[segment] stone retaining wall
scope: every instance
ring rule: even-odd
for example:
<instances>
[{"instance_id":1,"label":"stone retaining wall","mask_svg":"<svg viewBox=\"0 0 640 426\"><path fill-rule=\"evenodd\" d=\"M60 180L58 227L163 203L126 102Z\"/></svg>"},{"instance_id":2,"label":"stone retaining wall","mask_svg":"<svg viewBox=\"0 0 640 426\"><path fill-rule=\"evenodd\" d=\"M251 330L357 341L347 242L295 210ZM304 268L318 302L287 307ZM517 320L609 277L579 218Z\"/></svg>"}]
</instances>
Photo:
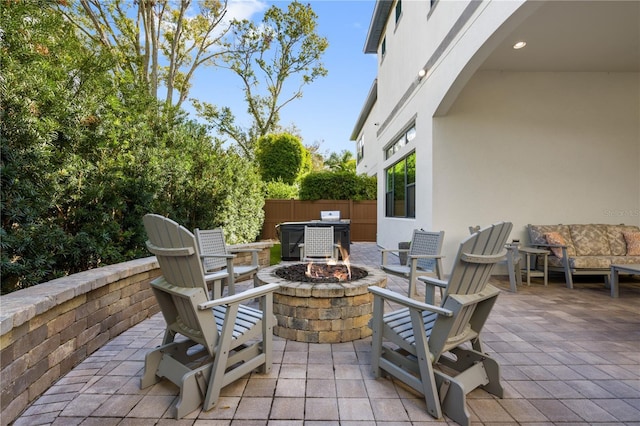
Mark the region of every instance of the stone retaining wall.
<instances>
[{"instance_id":1,"label":"stone retaining wall","mask_svg":"<svg viewBox=\"0 0 640 426\"><path fill-rule=\"evenodd\" d=\"M8 425L53 384L107 342L129 328L157 313L159 309L148 282L161 274L155 256L114 265L110 265L61 278L0 297L0 389L1 426ZM271 241L237 246L242 247L260 248L259 261L261 266L268 266ZM247 260L241 255L234 261L239 263Z\"/></svg>"}]
</instances>

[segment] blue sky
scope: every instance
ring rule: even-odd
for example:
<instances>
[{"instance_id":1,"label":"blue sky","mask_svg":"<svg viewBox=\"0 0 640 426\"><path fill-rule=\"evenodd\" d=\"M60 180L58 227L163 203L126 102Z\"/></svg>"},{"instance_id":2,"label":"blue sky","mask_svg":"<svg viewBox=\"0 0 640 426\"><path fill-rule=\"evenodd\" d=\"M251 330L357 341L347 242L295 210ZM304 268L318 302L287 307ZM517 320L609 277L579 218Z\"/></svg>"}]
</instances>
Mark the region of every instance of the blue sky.
<instances>
[{"instance_id":1,"label":"blue sky","mask_svg":"<svg viewBox=\"0 0 640 426\"><path fill-rule=\"evenodd\" d=\"M303 88L303 97L287 105L281 113L281 125L288 128L292 123L300 130L305 146L321 141L320 150L323 154L348 150L355 153L355 143L349 140L354 126L377 72L376 55L362 53L375 2L371 0L314 0L300 2L309 3L318 17L318 33L328 39L329 45L322 59L328 75ZM251 123L245 113L246 108L239 78L226 70L220 69L202 68L196 75L190 96L221 106L229 106L235 114L239 123L246 127ZM242 11L237 13L257 22L261 20L263 12L273 4L285 10L289 1L229 0L233 7L241 7Z\"/></svg>"}]
</instances>

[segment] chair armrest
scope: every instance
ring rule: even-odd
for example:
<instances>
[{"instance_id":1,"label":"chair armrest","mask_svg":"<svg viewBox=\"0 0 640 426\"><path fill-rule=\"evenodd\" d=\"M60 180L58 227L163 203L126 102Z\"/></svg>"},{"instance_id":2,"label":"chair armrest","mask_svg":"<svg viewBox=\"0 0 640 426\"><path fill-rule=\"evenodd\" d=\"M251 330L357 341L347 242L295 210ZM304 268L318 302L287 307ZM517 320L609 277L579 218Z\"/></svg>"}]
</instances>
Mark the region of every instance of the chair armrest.
<instances>
[{"instance_id":1,"label":"chair armrest","mask_svg":"<svg viewBox=\"0 0 640 426\"><path fill-rule=\"evenodd\" d=\"M218 258L233 259L237 256L228 254L227 255L219 254L208 254L206 255L200 255L201 260L202 259L211 258Z\"/></svg>"},{"instance_id":2,"label":"chair armrest","mask_svg":"<svg viewBox=\"0 0 640 426\"><path fill-rule=\"evenodd\" d=\"M409 259L441 259L445 257L445 256L439 254L437 255L408 255Z\"/></svg>"},{"instance_id":3,"label":"chair armrest","mask_svg":"<svg viewBox=\"0 0 640 426\"><path fill-rule=\"evenodd\" d=\"M389 252L395 252L400 253L409 252L409 249L381 249L380 247L379 251L382 253Z\"/></svg>"},{"instance_id":4,"label":"chair armrest","mask_svg":"<svg viewBox=\"0 0 640 426\"><path fill-rule=\"evenodd\" d=\"M551 244L539 243L537 244L531 244L532 247L547 247L562 248L566 249L568 247L565 245Z\"/></svg>"},{"instance_id":5,"label":"chair armrest","mask_svg":"<svg viewBox=\"0 0 640 426\"><path fill-rule=\"evenodd\" d=\"M265 295L271 293L280 288L280 284L273 283L249 289L240 293L209 301L198 305L198 310L206 310L216 306L238 304L245 301L254 299Z\"/></svg>"},{"instance_id":6,"label":"chair armrest","mask_svg":"<svg viewBox=\"0 0 640 426\"><path fill-rule=\"evenodd\" d=\"M434 277L428 276L419 276L416 278L426 284L431 285L442 288L446 288L448 285L448 281L438 279Z\"/></svg>"},{"instance_id":7,"label":"chair armrest","mask_svg":"<svg viewBox=\"0 0 640 426\"><path fill-rule=\"evenodd\" d=\"M539 249L534 247L530 247L524 246L518 249L520 252L528 254L548 254L549 252L548 250L544 249Z\"/></svg>"},{"instance_id":8,"label":"chair armrest","mask_svg":"<svg viewBox=\"0 0 640 426\"><path fill-rule=\"evenodd\" d=\"M258 254L260 253L261 249L244 248L239 248L237 249L229 249L230 252L235 253L251 253L252 256L252 260L251 264L255 266L259 265L258 264Z\"/></svg>"},{"instance_id":9,"label":"chair armrest","mask_svg":"<svg viewBox=\"0 0 640 426\"><path fill-rule=\"evenodd\" d=\"M428 311L449 317L453 316L453 312L451 310L424 303L387 289L376 286L371 286L367 289L376 296L377 296L399 304L408 308L415 309L421 311Z\"/></svg>"},{"instance_id":10,"label":"chair armrest","mask_svg":"<svg viewBox=\"0 0 640 426\"><path fill-rule=\"evenodd\" d=\"M229 248L228 251L232 253L258 253L262 250L261 249L243 248Z\"/></svg>"},{"instance_id":11,"label":"chair armrest","mask_svg":"<svg viewBox=\"0 0 640 426\"><path fill-rule=\"evenodd\" d=\"M388 253L399 253L397 254L404 253L408 253L410 249L391 249L379 248L379 250L381 254L381 265L387 265L388 261Z\"/></svg>"}]
</instances>

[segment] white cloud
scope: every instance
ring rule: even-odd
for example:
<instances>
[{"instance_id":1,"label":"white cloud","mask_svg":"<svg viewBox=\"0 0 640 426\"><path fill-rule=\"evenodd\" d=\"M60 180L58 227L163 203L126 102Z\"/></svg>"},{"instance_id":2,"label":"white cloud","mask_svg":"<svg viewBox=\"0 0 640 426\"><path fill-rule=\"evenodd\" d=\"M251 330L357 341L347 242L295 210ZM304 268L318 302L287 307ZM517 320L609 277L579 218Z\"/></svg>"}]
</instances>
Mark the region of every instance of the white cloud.
<instances>
[{"instance_id":1,"label":"white cloud","mask_svg":"<svg viewBox=\"0 0 640 426\"><path fill-rule=\"evenodd\" d=\"M265 1L257 0L229 0L227 7L227 14L225 19L236 19L240 20L245 19L251 19L254 14L262 12L267 8L267 4Z\"/></svg>"}]
</instances>

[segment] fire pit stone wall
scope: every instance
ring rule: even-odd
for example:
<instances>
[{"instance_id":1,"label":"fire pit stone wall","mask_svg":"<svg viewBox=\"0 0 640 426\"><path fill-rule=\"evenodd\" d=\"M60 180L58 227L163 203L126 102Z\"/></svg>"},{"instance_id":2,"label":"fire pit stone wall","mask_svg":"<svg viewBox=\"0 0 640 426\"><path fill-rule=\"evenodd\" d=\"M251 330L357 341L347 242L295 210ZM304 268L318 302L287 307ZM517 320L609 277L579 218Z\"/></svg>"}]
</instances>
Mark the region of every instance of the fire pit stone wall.
<instances>
[{"instance_id":1,"label":"fire pit stone wall","mask_svg":"<svg viewBox=\"0 0 640 426\"><path fill-rule=\"evenodd\" d=\"M277 276L274 271L286 265L286 263L261 269L257 275L258 284L277 283L282 286L274 293L274 312L278 321L273 331L276 335L290 340L312 343L336 343L357 340L372 335L368 325L372 312L373 297L368 291L368 287L372 285L386 287L386 275L383 271L359 265L352 265L366 270L369 275L356 281L335 283L313 283L290 281Z\"/></svg>"}]
</instances>

